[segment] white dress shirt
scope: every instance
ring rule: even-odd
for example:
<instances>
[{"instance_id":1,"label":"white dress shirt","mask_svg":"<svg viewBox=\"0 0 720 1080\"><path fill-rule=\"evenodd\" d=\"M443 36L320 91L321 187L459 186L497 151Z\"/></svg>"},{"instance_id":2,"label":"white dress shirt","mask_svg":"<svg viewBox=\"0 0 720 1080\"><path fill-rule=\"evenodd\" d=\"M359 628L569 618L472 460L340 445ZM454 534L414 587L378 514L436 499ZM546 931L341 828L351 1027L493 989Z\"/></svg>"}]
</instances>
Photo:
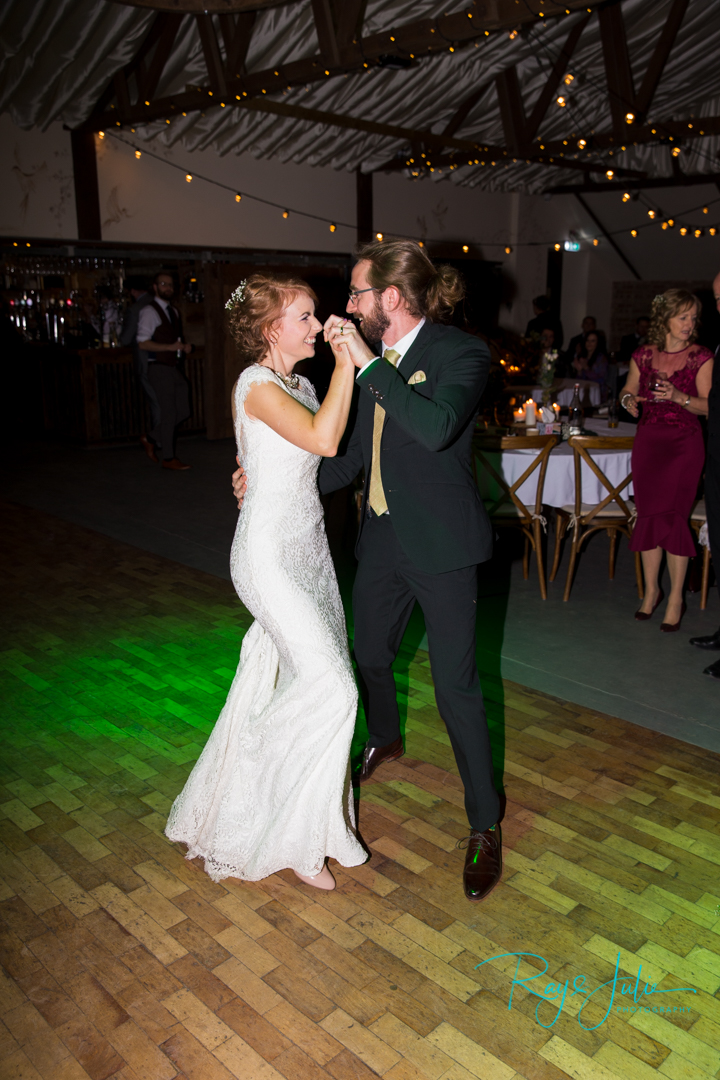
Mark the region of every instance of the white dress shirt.
<instances>
[{"instance_id":1,"label":"white dress shirt","mask_svg":"<svg viewBox=\"0 0 720 1080\"><path fill-rule=\"evenodd\" d=\"M384 341L381 342L382 356L389 347L393 349L401 355L395 366L400 368L404 356L408 351L415 340L426 321L424 316L416 325L393 346L387 346ZM366 370L373 362L381 357L374 357L361 367L358 372L356 378Z\"/></svg>"},{"instance_id":2,"label":"white dress shirt","mask_svg":"<svg viewBox=\"0 0 720 1080\"><path fill-rule=\"evenodd\" d=\"M152 340L153 335L162 321L160 316L150 302L140 310L138 320L138 327L136 341L139 343ZM167 314L168 310L171 306L167 301L158 296L154 296L153 300ZM154 362L154 356L148 356L150 362ZM177 316L177 309L172 309Z\"/></svg>"}]
</instances>

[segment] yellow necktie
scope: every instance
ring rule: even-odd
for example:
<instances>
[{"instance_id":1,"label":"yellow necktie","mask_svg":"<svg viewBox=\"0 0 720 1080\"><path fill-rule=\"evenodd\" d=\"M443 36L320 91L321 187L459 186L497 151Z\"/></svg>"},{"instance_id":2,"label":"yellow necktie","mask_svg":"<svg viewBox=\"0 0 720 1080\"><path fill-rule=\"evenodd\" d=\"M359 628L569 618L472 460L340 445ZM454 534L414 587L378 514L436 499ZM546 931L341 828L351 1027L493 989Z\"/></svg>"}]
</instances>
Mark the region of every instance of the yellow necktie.
<instances>
[{"instance_id":1,"label":"yellow necktie","mask_svg":"<svg viewBox=\"0 0 720 1080\"><path fill-rule=\"evenodd\" d=\"M380 460L380 448L385 415L385 411L380 405L376 403L374 415L372 454L369 494L369 504L378 516L387 512L388 508L382 483ZM395 349L387 349L382 356L395 367L400 359L400 355Z\"/></svg>"}]
</instances>

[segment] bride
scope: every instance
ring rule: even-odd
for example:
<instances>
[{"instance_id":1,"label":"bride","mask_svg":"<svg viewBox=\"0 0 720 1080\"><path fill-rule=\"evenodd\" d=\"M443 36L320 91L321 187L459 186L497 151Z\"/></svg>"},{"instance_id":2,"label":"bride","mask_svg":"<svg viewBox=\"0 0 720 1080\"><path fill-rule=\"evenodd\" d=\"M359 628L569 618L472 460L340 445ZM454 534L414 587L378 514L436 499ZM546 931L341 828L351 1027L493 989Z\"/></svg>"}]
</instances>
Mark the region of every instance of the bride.
<instances>
[{"instance_id":1,"label":"bride","mask_svg":"<svg viewBox=\"0 0 720 1080\"><path fill-rule=\"evenodd\" d=\"M297 362L314 355L316 335L323 329L314 314L317 297L304 281L254 274L234 292L227 304L231 331L247 364L233 388L233 415L239 460L251 478L231 551L231 576L238 595L255 619L243 640L238 669L223 710L196 765L171 810L165 832L170 839L188 845L187 858L203 857L206 871L215 882L231 876L255 882L288 867L305 883L328 890L336 886L325 860L327 856L348 867L364 863L368 856L356 837L348 757L356 717L357 693L348 651L344 614L325 533L316 479L321 457L335 455L347 422L356 370L342 339L355 331L350 320L329 320L323 331L334 352L335 367L329 389L321 407L309 381L292 373Z\"/></svg>"}]
</instances>

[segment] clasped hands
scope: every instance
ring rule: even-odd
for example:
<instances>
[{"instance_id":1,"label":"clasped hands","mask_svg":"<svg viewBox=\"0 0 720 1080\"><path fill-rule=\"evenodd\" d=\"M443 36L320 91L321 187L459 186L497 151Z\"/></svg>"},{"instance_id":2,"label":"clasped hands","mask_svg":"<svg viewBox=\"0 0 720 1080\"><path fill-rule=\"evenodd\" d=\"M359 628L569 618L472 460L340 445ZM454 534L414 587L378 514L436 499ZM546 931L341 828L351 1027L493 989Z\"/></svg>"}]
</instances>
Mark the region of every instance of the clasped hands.
<instances>
[{"instance_id":1,"label":"clasped hands","mask_svg":"<svg viewBox=\"0 0 720 1080\"><path fill-rule=\"evenodd\" d=\"M352 361L355 367L361 368L376 356L358 332L357 328L353 322L348 318L331 315L326 321L323 327L324 340L330 345L337 360L344 356L348 356Z\"/></svg>"}]
</instances>

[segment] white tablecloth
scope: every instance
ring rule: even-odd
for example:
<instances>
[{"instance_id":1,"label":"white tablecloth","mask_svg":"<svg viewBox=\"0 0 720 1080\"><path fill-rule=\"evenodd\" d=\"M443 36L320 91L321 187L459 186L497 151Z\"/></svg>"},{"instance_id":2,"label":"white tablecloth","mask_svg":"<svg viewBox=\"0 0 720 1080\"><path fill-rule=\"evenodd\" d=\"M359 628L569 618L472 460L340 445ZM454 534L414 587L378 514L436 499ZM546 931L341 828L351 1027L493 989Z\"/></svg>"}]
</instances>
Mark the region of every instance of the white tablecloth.
<instances>
[{"instance_id":1,"label":"white tablecloth","mask_svg":"<svg viewBox=\"0 0 720 1080\"><path fill-rule=\"evenodd\" d=\"M573 453L567 442L562 442L552 452L548 462L543 499L544 504L554 507L574 504L575 486ZM519 478L539 451L521 448L524 436L518 435L518 450L498 452L484 452L488 460L510 486ZM631 469L631 450L593 452L593 458L613 485L620 483ZM609 493L583 461L582 466L582 501L591 505L600 501ZM614 429L609 429L605 417L589 420L589 429L599 436L635 436L636 425L621 423ZM497 499L501 493L499 485L482 467L482 463L478 461L478 480L483 499ZM539 469L518 490L518 496L523 503L535 506ZM622 492L623 497L633 495L632 481Z\"/></svg>"},{"instance_id":2,"label":"white tablecloth","mask_svg":"<svg viewBox=\"0 0 720 1080\"><path fill-rule=\"evenodd\" d=\"M574 387L577 381L580 388L581 405L585 406L590 405L597 408L601 403L601 389L599 383L589 380L556 379L553 384L553 395L558 404L562 407L570 406L574 393ZM536 402L542 402L543 387L533 387L532 392L532 399Z\"/></svg>"}]
</instances>

